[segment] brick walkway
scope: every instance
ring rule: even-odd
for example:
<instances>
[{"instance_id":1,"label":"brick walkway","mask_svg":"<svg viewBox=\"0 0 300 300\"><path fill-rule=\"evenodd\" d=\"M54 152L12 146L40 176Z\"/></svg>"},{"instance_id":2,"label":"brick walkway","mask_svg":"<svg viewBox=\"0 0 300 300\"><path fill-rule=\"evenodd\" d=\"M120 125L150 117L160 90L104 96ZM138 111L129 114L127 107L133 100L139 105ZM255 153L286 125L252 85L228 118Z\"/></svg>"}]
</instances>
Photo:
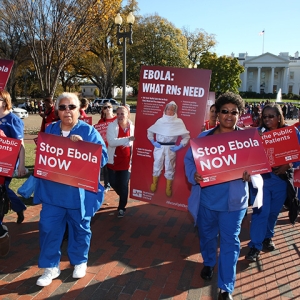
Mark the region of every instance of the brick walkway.
<instances>
[{"instance_id":1,"label":"brick walkway","mask_svg":"<svg viewBox=\"0 0 300 300\"><path fill-rule=\"evenodd\" d=\"M217 299L217 277L215 273L212 282L204 282L199 275L202 268L202 259L198 249L199 241L188 213L164 208L133 200L129 201L126 216L122 219L116 218L117 195L111 190L106 196L105 203L92 221L93 234L88 264L87 276L77 281L71 277L73 269L70 265L66 253L66 241L62 246L61 275L50 286L43 288L36 286L36 279L44 272L37 267L39 250L38 241L38 225L40 205L29 207L25 212L25 220L23 224L16 224L16 213L5 216L5 224L9 227L11 238L11 251L7 257L0 259L0 299L101 299L122 300L131 299L142 300L171 299L210 300ZM287 212L282 212L279 218L274 241L278 250L268 253L263 253L259 262L250 264L243 258L248 251L249 227L250 213L244 221L241 236L242 247L237 269L237 278L234 299L300 299L300 249L300 226L298 222L293 228L288 221Z\"/></svg>"}]
</instances>

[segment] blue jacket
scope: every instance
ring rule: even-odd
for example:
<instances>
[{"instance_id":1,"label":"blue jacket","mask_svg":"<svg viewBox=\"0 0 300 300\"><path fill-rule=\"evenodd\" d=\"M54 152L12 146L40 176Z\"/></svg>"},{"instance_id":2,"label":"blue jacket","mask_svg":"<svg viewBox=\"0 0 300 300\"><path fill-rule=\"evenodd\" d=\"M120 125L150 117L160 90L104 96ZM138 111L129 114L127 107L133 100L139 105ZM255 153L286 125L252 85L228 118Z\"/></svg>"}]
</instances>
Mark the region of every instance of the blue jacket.
<instances>
[{"instance_id":1,"label":"blue jacket","mask_svg":"<svg viewBox=\"0 0 300 300\"><path fill-rule=\"evenodd\" d=\"M196 171L197 171L192 152L191 148L189 148L186 154L184 159L185 169L185 173L188 180L192 185L191 189L191 193L188 202L188 209L195 221L195 224L197 221L198 211L200 206L201 186L195 182L194 175ZM227 182L228 186L228 207L229 211L234 211L241 210L247 207L249 195L248 190L248 183L241 180L243 179L233 180L234 181ZM203 132L197 137L200 138L205 136L212 132L215 128L204 132ZM214 187L218 190L218 184Z\"/></svg>"},{"instance_id":2,"label":"blue jacket","mask_svg":"<svg viewBox=\"0 0 300 300\"><path fill-rule=\"evenodd\" d=\"M93 192L79 188L39 178L36 182L34 197L34 204L45 203L57 206L73 209L80 209L82 217L90 217L94 215L101 206L104 198L103 192L104 190L99 181L98 189L98 193ZM70 135L76 134L81 136L84 141L100 144L102 145L102 149L101 168L106 164L108 159L106 146L101 136L95 128L79 120L77 124L73 128L70 133ZM49 133L57 135L61 135L60 125L61 121L57 121L59 122L53 123L46 128L46 133Z\"/></svg>"}]
</instances>

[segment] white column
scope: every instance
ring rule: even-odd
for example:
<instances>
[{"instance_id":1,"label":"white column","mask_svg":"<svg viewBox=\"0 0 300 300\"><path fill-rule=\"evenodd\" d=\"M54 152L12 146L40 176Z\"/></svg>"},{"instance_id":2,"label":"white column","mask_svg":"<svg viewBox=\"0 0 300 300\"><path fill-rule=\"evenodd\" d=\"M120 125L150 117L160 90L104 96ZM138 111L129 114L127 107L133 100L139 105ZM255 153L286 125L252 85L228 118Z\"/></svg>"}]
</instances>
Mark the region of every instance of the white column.
<instances>
[{"instance_id":1,"label":"white column","mask_svg":"<svg viewBox=\"0 0 300 300\"><path fill-rule=\"evenodd\" d=\"M257 87L256 92L259 93L260 93L260 85L261 71L261 67L258 67L257 82Z\"/></svg>"},{"instance_id":2,"label":"white column","mask_svg":"<svg viewBox=\"0 0 300 300\"><path fill-rule=\"evenodd\" d=\"M243 81L243 87L242 87L244 92L248 91L247 90L247 67L244 68Z\"/></svg>"},{"instance_id":3,"label":"white column","mask_svg":"<svg viewBox=\"0 0 300 300\"><path fill-rule=\"evenodd\" d=\"M273 93L274 78L274 72L275 68L273 67L271 67L271 79L270 84L269 93Z\"/></svg>"},{"instance_id":4,"label":"white column","mask_svg":"<svg viewBox=\"0 0 300 300\"><path fill-rule=\"evenodd\" d=\"M286 66L284 70L283 85L282 92L287 94L288 92L288 82L289 68L287 67Z\"/></svg>"}]
</instances>

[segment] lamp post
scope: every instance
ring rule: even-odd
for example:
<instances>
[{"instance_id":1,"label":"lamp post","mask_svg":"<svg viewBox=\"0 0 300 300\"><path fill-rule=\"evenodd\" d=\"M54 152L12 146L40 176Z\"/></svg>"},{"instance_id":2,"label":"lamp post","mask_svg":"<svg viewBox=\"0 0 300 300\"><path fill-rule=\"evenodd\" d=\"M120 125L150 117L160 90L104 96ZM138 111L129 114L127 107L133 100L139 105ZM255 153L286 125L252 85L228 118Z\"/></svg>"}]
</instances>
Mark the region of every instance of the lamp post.
<instances>
[{"instance_id":1,"label":"lamp post","mask_svg":"<svg viewBox=\"0 0 300 300\"><path fill-rule=\"evenodd\" d=\"M135 20L135 18L132 12L131 11L127 17L127 22L129 25L129 31L126 31L126 29L123 25L122 32L121 30L122 20L123 22L122 18L118 12L117 16L115 18L115 23L117 26L117 45L123 45L123 54L122 61L123 65L122 86L122 105L126 106L126 40L128 37L129 41L130 46L131 45L133 44L132 35L133 31L132 30L132 26ZM123 40L123 42L120 41L121 37Z\"/></svg>"}]
</instances>

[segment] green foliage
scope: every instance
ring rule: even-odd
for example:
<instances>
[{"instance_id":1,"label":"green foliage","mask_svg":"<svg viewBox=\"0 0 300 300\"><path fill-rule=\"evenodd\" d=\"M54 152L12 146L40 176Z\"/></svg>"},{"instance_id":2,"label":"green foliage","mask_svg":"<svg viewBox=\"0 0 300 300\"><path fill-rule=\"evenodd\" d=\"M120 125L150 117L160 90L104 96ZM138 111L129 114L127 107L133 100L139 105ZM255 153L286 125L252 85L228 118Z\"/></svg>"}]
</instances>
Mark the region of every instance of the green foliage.
<instances>
[{"instance_id":1,"label":"green foliage","mask_svg":"<svg viewBox=\"0 0 300 300\"><path fill-rule=\"evenodd\" d=\"M244 68L239 64L237 59L232 57L222 56L218 57L215 53L211 53L207 52L201 56L200 69L208 69L212 70L212 73L210 87L210 91L213 91L217 93L223 93L229 91L236 93L238 93L238 89L241 84L240 74L244 72Z\"/></svg>"},{"instance_id":2,"label":"green foliage","mask_svg":"<svg viewBox=\"0 0 300 300\"><path fill-rule=\"evenodd\" d=\"M99 97L100 94L98 89L95 89L94 91L94 95L95 97Z\"/></svg>"},{"instance_id":3,"label":"green foliage","mask_svg":"<svg viewBox=\"0 0 300 300\"><path fill-rule=\"evenodd\" d=\"M137 18L137 22L134 24L133 45L127 47L127 72L128 84L137 90L138 86L141 65L154 66L186 67L189 65L188 52L186 45L186 40L181 31L178 29L171 23L167 20L157 15L149 15L151 16Z\"/></svg>"},{"instance_id":4,"label":"green foliage","mask_svg":"<svg viewBox=\"0 0 300 300\"><path fill-rule=\"evenodd\" d=\"M33 172L35 160L35 151L36 145L34 144L25 144L25 165L29 172L25 177L17 178L13 178L12 182L11 180L10 188L16 193L17 193L18 188L22 185ZM28 199L25 199L20 196L25 204L26 205L32 205L32 198Z\"/></svg>"},{"instance_id":5,"label":"green foliage","mask_svg":"<svg viewBox=\"0 0 300 300\"><path fill-rule=\"evenodd\" d=\"M183 34L185 37L187 45L188 53L188 57L191 62L192 65L199 64L202 55L206 53L212 48L216 45L215 35L213 34L209 34L203 30L197 29L193 32L186 28L182 29Z\"/></svg>"}]
</instances>

